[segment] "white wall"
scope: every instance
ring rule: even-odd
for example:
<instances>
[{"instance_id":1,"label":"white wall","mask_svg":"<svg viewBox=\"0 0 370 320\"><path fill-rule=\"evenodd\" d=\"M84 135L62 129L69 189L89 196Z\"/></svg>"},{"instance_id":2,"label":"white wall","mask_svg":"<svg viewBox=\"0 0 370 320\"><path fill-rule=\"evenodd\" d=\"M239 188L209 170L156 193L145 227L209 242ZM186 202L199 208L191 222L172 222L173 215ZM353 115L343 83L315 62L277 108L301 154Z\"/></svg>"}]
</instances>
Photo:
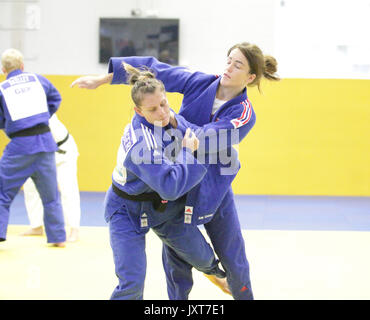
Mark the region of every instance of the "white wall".
<instances>
[{"instance_id":1,"label":"white wall","mask_svg":"<svg viewBox=\"0 0 370 320\"><path fill-rule=\"evenodd\" d=\"M90 74L106 72L106 65L98 63L99 42L99 17L131 17L131 9L140 9L144 18L146 14L155 14L160 18L180 18L180 64L195 69L211 73L221 73L227 49L237 42L246 41L258 44L264 52L274 55L279 63L279 74L284 77L331 78L361 78L370 79L370 44L369 40L370 20L370 0L174 0L0 0L0 52L9 47L15 47L21 50L25 55L28 70L46 74Z\"/></svg>"},{"instance_id":2,"label":"white wall","mask_svg":"<svg viewBox=\"0 0 370 320\"><path fill-rule=\"evenodd\" d=\"M275 18L275 53L279 61L279 66L284 72L284 77L331 78L364 78L370 79L370 0L281 0L276 2Z\"/></svg>"},{"instance_id":3,"label":"white wall","mask_svg":"<svg viewBox=\"0 0 370 320\"><path fill-rule=\"evenodd\" d=\"M99 17L131 17L131 9L140 8L143 13L156 13L159 18L180 18L180 64L191 68L213 73L221 72L228 48L236 42L247 41L256 43L264 50L273 54L274 24L274 0L230 0L226 1L198 0L104 0L42 0L6 1L0 0L0 29L0 52L9 47L16 47L23 51L25 56L28 70L45 74L90 74L106 72L106 65L98 64ZM37 17L36 9L30 13L29 6L39 7L40 17L40 24L32 25L32 15ZM29 30L10 30L9 26L16 24L21 27L23 18L25 22L23 26ZM10 14L19 16L18 20L6 21ZM24 12L28 10L28 16Z\"/></svg>"}]
</instances>

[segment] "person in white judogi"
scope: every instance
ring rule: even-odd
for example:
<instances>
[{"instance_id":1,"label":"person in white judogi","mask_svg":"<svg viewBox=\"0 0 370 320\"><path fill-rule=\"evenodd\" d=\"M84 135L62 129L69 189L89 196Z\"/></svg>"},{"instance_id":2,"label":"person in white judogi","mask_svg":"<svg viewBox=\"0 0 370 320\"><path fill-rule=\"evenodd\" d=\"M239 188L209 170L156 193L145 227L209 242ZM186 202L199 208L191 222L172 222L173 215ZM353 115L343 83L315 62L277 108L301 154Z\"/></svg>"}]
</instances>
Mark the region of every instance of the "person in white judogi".
<instances>
[{"instance_id":1,"label":"person in white judogi","mask_svg":"<svg viewBox=\"0 0 370 320\"><path fill-rule=\"evenodd\" d=\"M57 143L59 149L55 154L57 173L57 180L59 189L61 196L61 201L66 225L71 229L67 240L71 242L77 241L79 237L80 218L81 214L80 203L80 197L77 176L77 167L78 149L74 139L62 122L58 119L56 113L49 119L49 125L54 139ZM43 235L43 209L41 200L32 179L28 179L24 185L24 195L27 212L31 228L22 234L23 236L34 235Z\"/></svg>"}]
</instances>

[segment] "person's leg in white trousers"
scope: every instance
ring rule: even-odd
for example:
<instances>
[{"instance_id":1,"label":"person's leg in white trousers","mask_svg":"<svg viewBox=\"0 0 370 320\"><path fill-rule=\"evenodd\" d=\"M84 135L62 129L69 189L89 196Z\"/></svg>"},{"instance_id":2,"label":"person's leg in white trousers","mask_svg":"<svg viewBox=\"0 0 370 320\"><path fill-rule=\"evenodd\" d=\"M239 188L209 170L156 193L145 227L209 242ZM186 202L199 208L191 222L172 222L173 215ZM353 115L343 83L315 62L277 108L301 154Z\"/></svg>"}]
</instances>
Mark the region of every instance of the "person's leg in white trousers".
<instances>
[{"instance_id":1,"label":"person's leg in white trousers","mask_svg":"<svg viewBox=\"0 0 370 320\"><path fill-rule=\"evenodd\" d=\"M70 232L67 239L70 242L78 241L79 236L79 232L81 212L80 205L80 197L77 178L77 162L78 152L68 152L64 154L56 153L57 177L59 190L61 195L61 200L66 226L70 227ZM23 187L24 191L25 203L28 216L30 222L31 228L21 235L43 235L43 209L41 200L33 182L32 179L28 179ZM75 141L67 141L68 142L72 143Z\"/></svg>"}]
</instances>

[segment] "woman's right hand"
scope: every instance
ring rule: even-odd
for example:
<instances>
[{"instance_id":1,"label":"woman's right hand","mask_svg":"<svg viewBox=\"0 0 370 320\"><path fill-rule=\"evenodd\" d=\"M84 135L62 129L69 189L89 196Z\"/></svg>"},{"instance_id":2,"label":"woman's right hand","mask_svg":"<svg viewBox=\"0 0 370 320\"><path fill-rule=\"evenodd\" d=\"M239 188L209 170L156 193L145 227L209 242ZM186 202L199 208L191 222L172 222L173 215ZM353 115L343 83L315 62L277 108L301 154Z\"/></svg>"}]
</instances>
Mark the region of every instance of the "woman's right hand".
<instances>
[{"instance_id":1,"label":"woman's right hand","mask_svg":"<svg viewBox=\"0 0 370 320\"><path fill-rule=\"evenodd\" d=\"M96 89L98 87L103 84L110 83L112 80L113 75L112 73L107 75L106 74L102 75L90 76L84 76L77 79L71 84L71 87L77 86L80 88L92 89Z\"/></svg>"},{"instance_id":2,"label":"woman's right hand","mask_svg":"<svg viewBox=\"0 0 370 320\"><path fill-rule=\"evenodd\" d=\"M192 132L190 128L187 128L185 135L182 141L182 146L187 148L191 150L191 152L192 152L196 151L199 147L199 141L195 134Z\"/></svg>"}]
</instances>

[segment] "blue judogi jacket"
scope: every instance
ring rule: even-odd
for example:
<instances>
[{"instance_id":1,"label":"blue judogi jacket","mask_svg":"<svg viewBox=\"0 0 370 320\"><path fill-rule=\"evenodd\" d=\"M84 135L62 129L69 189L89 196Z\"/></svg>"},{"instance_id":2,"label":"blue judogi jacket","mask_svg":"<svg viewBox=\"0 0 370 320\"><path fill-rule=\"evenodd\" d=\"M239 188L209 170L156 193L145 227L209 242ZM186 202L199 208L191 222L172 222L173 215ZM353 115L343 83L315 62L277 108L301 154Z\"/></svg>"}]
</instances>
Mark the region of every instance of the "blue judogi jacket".
<instances>
[{"instance_id":1,"label":"blue judogi jacket","mask_svg":"<svg viewBox=\"0 0 370 320\"><path fill-rule=\"evenodd\" d=\"M188 127L192 128L201 142L200 150L204 155L207 173L201 183L188 192L186 202L187 210L192 216L191 224L202 224L210 221L228 190L240 167L236 150L231 146L240 142L254 126L256 119L255 113L247 95L246 88L241 94L225 103L212 116L212 108L221 77L200 72L192 72L183 67L173 66L163 63L152 57L123 57L123 58L110 58L108 69L109 73L113 72L112 84L121 84L127 82L127 74L122 65L123 61L137 68L145 66L154 71L156 77L164 83L167 92L177 92L183 94L183 99L179 114L186 119L178 119L178 128L183 131ZM225 158L230 161L225 165ZM215 151L214 145L218 146Z\"/></svg>"},{"instance_id":2,"label":"blue judogi jacket","mask_svg":"<svg viewBox=\"0 0 370 320\"><path fill-rule=\"evenodd\" d=\"M138 232L160 224L178 214L179 210L184 211L184 201L174 201L180 198L201 181L206 173L206 168L195 159L189 149L182 148L179 140L171 132L171 126L163 127L156 127L145 120L146 119L136 113L131 122L125 128L117 154L117 163L112 175L112 179L114 186L131 195L136 195L153 192L157 192L163 200L168 200L167 207L164 212L159 212L154 209L151 202L139 202L120 198L112 192L108 192L108 198L106 202L105 218L108 222L110 218L124 203L131 221Z\"/></svg>"},{"instance_id":3,"label":"blue judogi jacket","mask_svg":"<svg viewBox=\"0 0 370 320\"><path fill-rule=\"evenodd\" d=\"M0 128L4 130L7 135L32 127L39 124L44 124L48 125L49 118L56 112L60 105L61 97L59 93L49 80L42 76L36 74L23 72L20 70L14 70L7 75L7 79L0 83ZM56 152L57 146L50 131L39 135L12 138L5 150L10 154L21 154L26 155L41 152Z\"/></svg>"}]
</instances>

